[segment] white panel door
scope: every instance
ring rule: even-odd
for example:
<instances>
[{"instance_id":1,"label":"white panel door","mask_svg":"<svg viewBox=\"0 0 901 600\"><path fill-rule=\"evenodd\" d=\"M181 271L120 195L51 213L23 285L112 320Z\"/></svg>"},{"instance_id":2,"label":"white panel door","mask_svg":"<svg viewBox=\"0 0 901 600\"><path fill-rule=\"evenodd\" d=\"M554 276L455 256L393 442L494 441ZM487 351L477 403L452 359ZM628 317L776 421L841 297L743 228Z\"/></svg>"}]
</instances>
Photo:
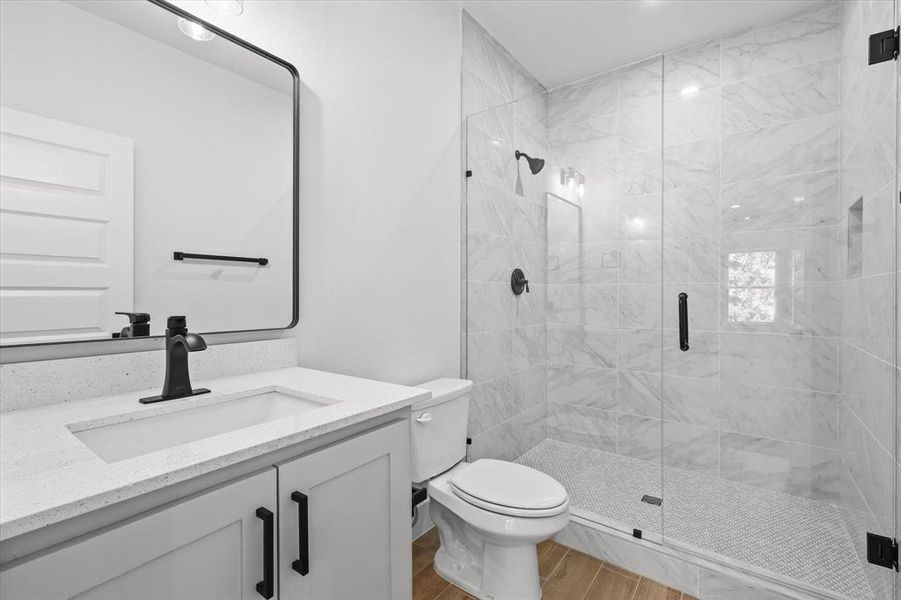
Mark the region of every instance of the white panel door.
<instances>
[{"instance_id":1,"label":"white panel door","mask_svg":"<svg viewBox=\"0 0 901 600\"><path fill-rule=\"evenodd\" d=\"M123 326L124 319L113 312L133 310L133 206L134 200L133 165L134 145L131 139L11 109L0 107L0 340L4 345L13 344L106 339Z\"/></svg>"},{"instance_id":2,"label":"white panel door","mask_svg":"<svg viewBox=\"0 0 901 600\"><path fill-rule=\"evenodd\" d=\"M409 461L409 423L403 422L382 428L277 466L279 482L279 588L282 599L349 600L398 600L411 598L411 558L409 547L411 536ZM304 516L308 541L305 549L301 542ZM296 492L305 496L306 507L291 496Z\"/></svg>"},{"instance_id":3,"label":"white panel door","mask_svg":"<svg viewBox=\"0 0 901 600\"><path fill-rule=\"evenodd\" d=\"M257 591L257 584L265 580L264 541L266 522L256 514L259 507L272 512L273 526L269 533L273 560L276 548L275 535L276 471L271 469L175 504L88 538L0 572L0 598L11 600L247 600L270 597ZM277 597L277 572L274 563L270 569L273 598Z\"/></svg>"}]
</instances>

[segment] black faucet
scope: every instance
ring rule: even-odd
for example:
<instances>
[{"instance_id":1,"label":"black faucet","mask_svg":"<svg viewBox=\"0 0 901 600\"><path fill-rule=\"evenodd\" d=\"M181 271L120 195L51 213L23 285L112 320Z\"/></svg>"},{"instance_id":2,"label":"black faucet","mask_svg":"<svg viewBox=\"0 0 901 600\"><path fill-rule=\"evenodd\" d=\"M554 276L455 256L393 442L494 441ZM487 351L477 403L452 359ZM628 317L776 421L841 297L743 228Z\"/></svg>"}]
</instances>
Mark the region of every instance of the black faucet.
<instances>
[{"instance_id":1,"label":"black faucet","mask_svg":"<svg viewBox=\"0 0 901 600\"><path fill-rule=\"evenodd\" d=\"M207 347L204 340L200 335L188 332L185 316L170 316L167 321L166 338L166 375L161 395L152 397L141 398L139 402L145 404L209 393L210 389L200 388L195 390L191 386L188 363L188 352L204 351Z\"/></svg>"},{"instance_id":2,"label":"black faucet","mask_svg":"<svg viewBox=\"0 0 901 600\"><path fill-rule=\"evenodd\" d=\"M122 338L145 337L150 335L150 314L141 312L115 312L115 314L128 316L129 321L129 325L121 330L121 332L113 334L113 338Z\"/></svg>"}]
</instances>

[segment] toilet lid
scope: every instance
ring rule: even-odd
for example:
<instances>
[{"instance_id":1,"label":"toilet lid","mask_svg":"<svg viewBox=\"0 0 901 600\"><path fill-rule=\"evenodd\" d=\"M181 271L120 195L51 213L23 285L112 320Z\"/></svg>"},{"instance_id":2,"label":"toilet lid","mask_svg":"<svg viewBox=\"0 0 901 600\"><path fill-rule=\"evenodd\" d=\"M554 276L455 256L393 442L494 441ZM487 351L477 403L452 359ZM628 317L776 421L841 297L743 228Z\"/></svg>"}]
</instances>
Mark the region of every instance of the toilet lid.
<instances>
[{"instance_id":1,"label":"toilet lid","mask_svg":"<svg viewBox=\"0 0 901 600\"><path fill-rule=\"evenodd\" d=\"M565 488L553 478L534 469L514 463L491 459L479 459L452 477L451 483L455 491L462 492L459 496L467 500L474 499L496 506L527 510L544 511L563 506L567 501L567 494Z\"/></svg>"}]
</instances>

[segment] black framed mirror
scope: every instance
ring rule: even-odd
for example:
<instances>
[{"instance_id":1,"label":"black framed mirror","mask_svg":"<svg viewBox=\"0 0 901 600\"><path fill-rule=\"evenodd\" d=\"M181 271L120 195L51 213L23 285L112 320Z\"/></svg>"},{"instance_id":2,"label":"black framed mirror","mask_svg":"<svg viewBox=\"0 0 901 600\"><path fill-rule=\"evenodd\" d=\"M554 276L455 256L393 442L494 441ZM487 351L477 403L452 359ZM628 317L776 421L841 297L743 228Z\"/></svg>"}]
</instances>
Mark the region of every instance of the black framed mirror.
<instances>
[{"instance_id":1,"label":"black framed mirror","mask_svg":"<svg viewBox=\"0 0 901 600\"><path fill-rule=\"evenodd\" d=\"M160 337L170 314L186 315L190 329L201 334L290 328L297 324L299 309L299 75L293 65L165 1L45 0L43 2L0 2L0 347Z\"/></svg>"}]
</instances>

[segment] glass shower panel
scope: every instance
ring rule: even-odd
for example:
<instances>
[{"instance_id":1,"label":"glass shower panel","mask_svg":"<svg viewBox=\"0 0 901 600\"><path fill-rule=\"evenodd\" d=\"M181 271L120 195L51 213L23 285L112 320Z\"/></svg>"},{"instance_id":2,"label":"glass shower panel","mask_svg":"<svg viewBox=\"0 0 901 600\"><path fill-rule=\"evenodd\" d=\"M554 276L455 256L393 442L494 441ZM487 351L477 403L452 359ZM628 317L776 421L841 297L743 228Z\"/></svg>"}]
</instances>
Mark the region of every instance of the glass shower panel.
<instances>
[{"instance_id":1,"label":"glass shower panel","mask_svg":"<svg viewBox=\"0 0 901 600\"><path fill-rule=\"evenodd\" d=\"M540 163L515 159L517 150L539 160L546 159L546 97L540 94L468 116L465 126L467 175L464 200L464 274L463 299L465 376L475 382L469 409L470 461L485 457L513 461L543 441L547 432L546 333L546 280L547 210L545 198L547 168L536 171ZM528 283L517 296L510 285L514 269L520 269Z\"/></svg>"},{"instance_id":2,"label":"glass shower panel","mask_svg":"<svg viewBox=\"0 0 901 600\"><path fill-rule=\"evenodd\" d=\"M894 1L852 0L821 5L783 20L663 56L662 376L665 542L787 586L828 598L891 599L894 571L870 565L866 559L866 532L895 535L896 404L897 202L896 174L897 62L867 66L867 35L896 26ZM679 295L686 294L687 318L680 319Z\"/></svg>"},{"instance_id":3,"label":"glass shower panel","mask_svg":"<svg viewBox=\"0 0 901 600\"><path fill-rule=\"evenodd\" d=\"M660 309L661 106L662 60L657 57L553 90L548 97L548 225L547 274L548 439L546 461L568 466L551 473L562 480L570 494L573 514L631 534L638 529L645 540L659 541L661 533L661 498Z\"/></svg>"}]
</instances>

